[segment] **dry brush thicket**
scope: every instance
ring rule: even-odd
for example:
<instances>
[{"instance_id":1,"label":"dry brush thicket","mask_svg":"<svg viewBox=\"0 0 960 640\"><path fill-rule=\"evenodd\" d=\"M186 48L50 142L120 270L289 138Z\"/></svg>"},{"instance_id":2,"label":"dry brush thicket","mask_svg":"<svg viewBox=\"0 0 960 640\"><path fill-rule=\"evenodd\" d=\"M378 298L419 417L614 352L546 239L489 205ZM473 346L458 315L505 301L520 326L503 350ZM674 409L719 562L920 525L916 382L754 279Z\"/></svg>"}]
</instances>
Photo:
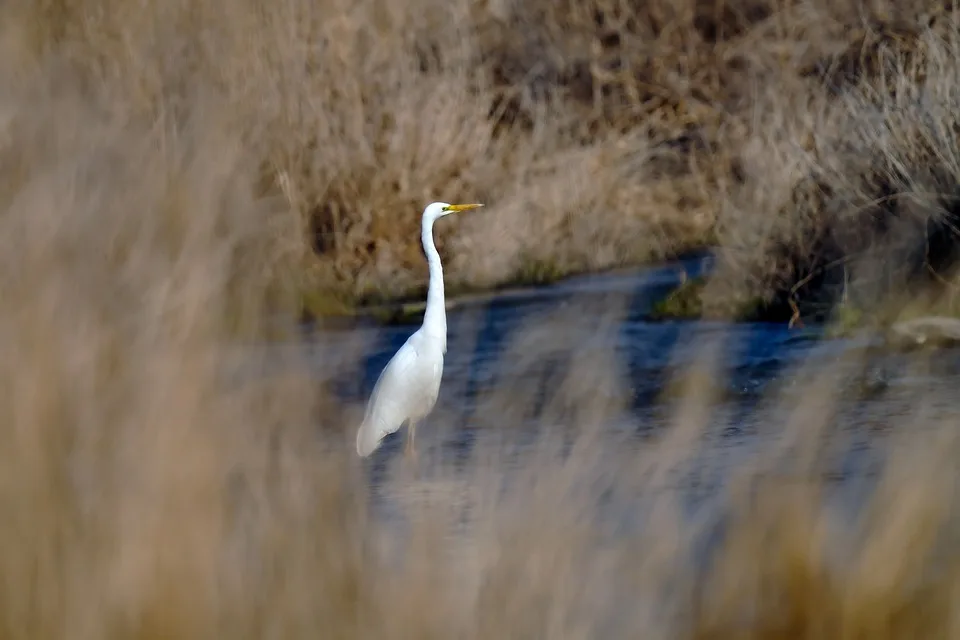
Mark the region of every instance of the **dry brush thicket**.
<instances>
[{"instance_id":1,"label":"dry brush thicket","mask_svg":"<svg viewBox=\"0 0 960 640\"><path fill-rule=\"evenodd\" d=\"M784 304L789 293L813 312L832 300L851 263L876 252L916 251L923 241L890 243L903 230L922 237L927 220L950 220L956 149L954 114L956 26L952 4L941 2L782 0L521 3L507 0L323 3L287 0L278 5L245 0L225 14L205 3L18 1L4 7L4 61L21 78L56 68L84 91L88 100L133 119L178 125L199 98L207 101L257 166L256 190L281 196L302 218L307 246L286 281L319 314L364 301L421 293L427 279L416 230L421 206L431 199L482 200L491 206L481 214L438 226L452 290L475 289L649 261L706 246L721 246L723 298L735 294ZM951 265L952 224L933 229L937 276ZM922 257L910 255L910 265L928 273Z\"/></svg>"}]
</instances>

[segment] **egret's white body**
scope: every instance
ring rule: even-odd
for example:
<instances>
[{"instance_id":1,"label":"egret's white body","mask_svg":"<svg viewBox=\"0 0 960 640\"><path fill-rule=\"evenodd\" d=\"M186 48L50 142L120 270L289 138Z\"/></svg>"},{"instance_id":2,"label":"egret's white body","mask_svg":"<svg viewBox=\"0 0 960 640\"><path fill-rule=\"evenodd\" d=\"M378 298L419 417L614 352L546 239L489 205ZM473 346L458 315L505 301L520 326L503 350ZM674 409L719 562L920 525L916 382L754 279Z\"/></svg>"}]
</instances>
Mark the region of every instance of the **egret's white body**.
<instances>
[{"instance_id":1,"label":"egret's white body","mask_svg":"<svg viewBox=\"0 0 960 640\"><path fill-rule=\"evenodd\" d=\"M365 457L375 451L384 437L395 432L406 422L408 426L407 451L412 451L416 425L431 412L438 397L443 369L447 333L442 266L433 238L433 225L436 220L451 213L476 208L480 204L453 205L441 202L435 202L427 206L422 215L421 238L429 269L429 284L423 325L412 334L388 363L376 383L368 403L364 419L358 431L356 443L358 455Z\"/></svg>"}]
</instances>

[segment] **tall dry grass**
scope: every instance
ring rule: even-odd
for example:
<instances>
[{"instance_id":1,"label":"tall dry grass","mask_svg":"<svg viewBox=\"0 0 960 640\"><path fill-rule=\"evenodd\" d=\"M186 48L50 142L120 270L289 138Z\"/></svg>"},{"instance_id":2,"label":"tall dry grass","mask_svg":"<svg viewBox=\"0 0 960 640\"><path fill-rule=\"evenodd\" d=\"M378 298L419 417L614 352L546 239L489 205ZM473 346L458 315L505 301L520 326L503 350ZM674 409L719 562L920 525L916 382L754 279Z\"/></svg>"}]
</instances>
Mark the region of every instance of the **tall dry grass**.
<instances>
[{"instance_id":1,"label":"tall dry grass","mask_svg":"<svg viewBox=\"0 0 960 640\"><path fill-rule=\"evenodd\" d=\"M939 398L915 392L871 439L883 473L856 510L837 500L828 481L858 429L844 419L841 385L822 371L771 397L775 412L756 414L758 437L735 453L721 453L703 374L689 377L672 422L637 445L610 327L576 314L523 331L512 348L523 356L468 415L439 413L419 470L396 466L376 495L349 444L356 409L323 394L301 359L292 357L269 375L253 375L284 353L244 349L271 336L279 309L289 345L307 349L294 324L295 285L303 269L329 269L343 279L401 265L404 251L387 243L374 263L355 257L377 223L399 238L416 222L415 210L393 214L378 203L424 200L423 186L479 196L517 190L497 207L504 219L546 230L535 245L566 236L544 224L562 203L606 213L608 199L642 197L645 182L614 191L583 166L638 167L649 142L612 139L583 150L556 142L577 139L579 119L535 121L524 143L486 136L488 107L463 65L429 56L471 54L471 36L428 24L467 24L468 7L440 2L421 13L406 5L239 5L235 12L214 15L214 6L173 3L124 4L12 3L3 7L3 93L0 97L0 523L0 636L7 638L522 637L955 637L958 574L953 558L957 442L949 410L929 415ZM359 195L359 209L329 209L339 253L318 264L305 246L307 214L320 202L347 204ZM433 453L444 428L465 421L480 435L472 459L459 469ZM495 252L469 243L471 223L464 223L462 253L491 275L502 267L478 259ZM691 515L682 491L705 484L714 508ZM627 239L619 221L583 218L564 221ZM430 124L395 117L427 102L437 111ZM458 173L424 147L445 138ZM527 171L503 183L502 158ZM349 108L330 109L322 96L342 94ZM536 438L511 427L522 420L540 428ZM446 46L420 51L423 32ZM384 521L383 505L402 517Z\"/></svg>"},{"instance_id":2,"label":"tall dry grass","mask_svg":"<svg viewBox=\"0 0 960 640\"><path fill-rule=\"evenodd\" d=\"M424 289L426 274L416 232L419 212L430 199L482 200L491 205L483 215L438 226L441 248L449 250L451 289L480 288L642 262L719 242L725 260L749 296L783 294L805 277L861 247L844 239L850 232L870 232L858 212L880 191L910 192L923 187L921 177L883 177L882 158L892 154L922 163L910 171L936 173L937 155L911 146L917 125L939 136L950 130L951 114L935 105L956 85L948 60L956 25L952 4L940 2L738 0L734 2L592 2L517 3L500 0L321 3L288 0L278 5L245 0L223 15L218 6L181 2L20 2L4 4L4 64L13 75L30 76L54 66L98 99L101 110L120 109L126 116L177 125L197 99L215 99L218 122L245 143L258 192L281 194L303 219L313 251L303 253L293 286L322 315L364 300L401 297ZM890 135L861 150L870 113L892 113L902 102L908 112L886 120ZM902 96L867 100L877 81L931 98L918 104Z\"/></svg>"},{"instance_id":3,"label":"tall dry grass","mask_svg":"<svg viewBox=\"0 0 960 640\"><path fill-rule=\"evenodd\" d=\"M750 160L742 167L746 183L725 200L717 223L725 273L717 278L717 294L727 294L731 282L752 294L803 303L806 314L828 316L837 303L851 304L888 321L904 308L904 288L938 299L924 305L954 314L954 305L938 301L955 295L957 138L954 108L958 79L953 61L958 50L956 15L950 6L947 14L922 14L922 29L901 15L887 33L861 33L857 59L849 52L816 74L827 82L809 87L791 110L783 106L783 95L791 93L789 77L757 92L756 121L747 139Z\"/></svg>"}]
</instances>

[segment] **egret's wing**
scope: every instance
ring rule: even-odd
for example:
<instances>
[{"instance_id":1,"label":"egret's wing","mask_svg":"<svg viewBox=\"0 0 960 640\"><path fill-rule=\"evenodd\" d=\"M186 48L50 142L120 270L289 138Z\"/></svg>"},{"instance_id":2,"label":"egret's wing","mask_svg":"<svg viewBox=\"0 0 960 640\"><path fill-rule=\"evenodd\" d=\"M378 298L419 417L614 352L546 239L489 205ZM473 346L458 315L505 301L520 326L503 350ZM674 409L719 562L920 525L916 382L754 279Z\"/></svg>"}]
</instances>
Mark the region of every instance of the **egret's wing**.
<instances>
[{"instance_id":1,"label":"egret's wing","mask_svg":"<svg viewBox=\"0 0 960 640\"><path fill-rule=\"evenodd\" d=\"M417 362L417 352L409 339L387 364L377 381L368 404L364 420L357 434L357 450L360 456L367 456L377 448L381 439L387 435L396 432L409 416L409 392L408 386Z\"/></svg>"}]
</instances>

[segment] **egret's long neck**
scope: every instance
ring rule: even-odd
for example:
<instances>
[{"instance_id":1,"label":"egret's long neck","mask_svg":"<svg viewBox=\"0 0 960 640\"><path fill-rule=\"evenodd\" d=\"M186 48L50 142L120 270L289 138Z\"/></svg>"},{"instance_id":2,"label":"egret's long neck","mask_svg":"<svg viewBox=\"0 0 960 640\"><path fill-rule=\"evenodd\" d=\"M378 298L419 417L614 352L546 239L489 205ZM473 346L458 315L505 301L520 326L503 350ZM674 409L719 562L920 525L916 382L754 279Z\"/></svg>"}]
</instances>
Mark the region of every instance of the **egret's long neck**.
<instances>
[{"instance_id":1,"label":"egret's long neck","mask_svg":"<svg viewBox=\"0 0 960 640\"><path fill-rule=\"evenodd\" d=\"M421 238L429 269L429 283L423 328L426 333L441 338L444 350L446 346L446 323L443 273L441 261L433 239L433 219L424 219L422 223Z\"/></svg>"}]
</instances>

